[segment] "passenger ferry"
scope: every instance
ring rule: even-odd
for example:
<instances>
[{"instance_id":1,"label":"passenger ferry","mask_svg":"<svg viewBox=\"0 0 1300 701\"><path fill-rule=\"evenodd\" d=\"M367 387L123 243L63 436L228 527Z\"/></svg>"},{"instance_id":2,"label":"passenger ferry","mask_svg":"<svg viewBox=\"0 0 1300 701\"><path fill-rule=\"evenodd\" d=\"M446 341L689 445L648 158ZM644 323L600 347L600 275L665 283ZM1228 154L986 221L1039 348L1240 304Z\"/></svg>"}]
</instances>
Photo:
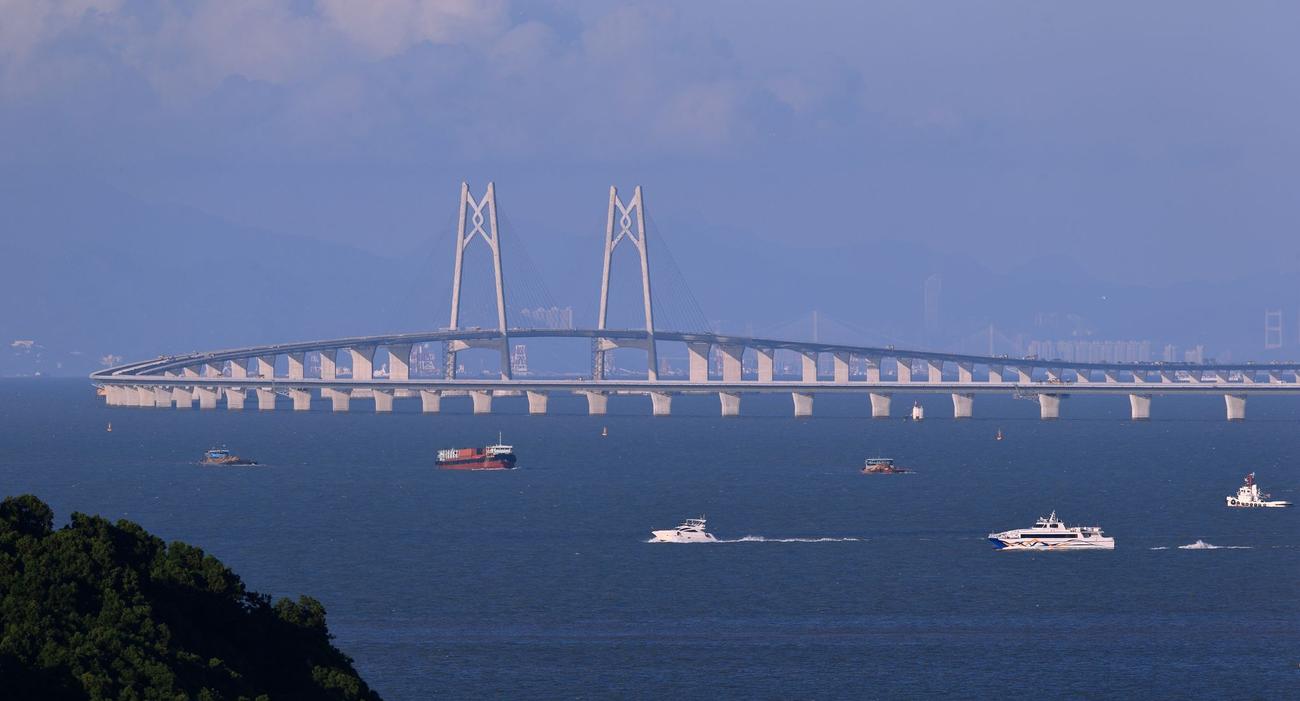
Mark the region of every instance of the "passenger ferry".
<instances>
[{"instance_id":1,"label":"passenger ferry","mask_svg":"<svg viewBox=\"0 0 1300 701\"><path fill-rule=\"evenodd\" d=\"M435 465L441 469L458 470L507 470L516 468L516 458L511 445L504 444L499 433L498 443L479 448L446 449L438 451Z\"/></svg>"},{"instance_id":2,"label":"passenger ferry","mask_svg":"<svg viewBox=\"0 0 1300 701\"><path fill-rule=\"evenodd\" d=\"M1228 507L1245 508L1282 508L1291 506L1290 502L1279 500L1269 500L1270 494L1261 492L1255 481L1255 473L1251 472L1244 478L1244 483L1238 490L1236 495L1226 497L1226 503Z\"/></svg>"},{"instance_id":3,"label":"passenger ferry","mask_svg":"<svg viewBox=\"0 0 1300 701\"><path fill-rule=\"evenodd\" d=\"M211 448L205 452L200 464L207 466L256 466L259 464L255 460L244 458L234 454L229 450L223 447L221 448Z\"/></svg>"},{"instance_id":4,"label":"passenger ferry","mask_svg":"<svg viewBox=\"0 0 1300 701\"><path fill-rule=\"evenodd\" d=\"M683 543L716 542L716 538L705 530L706 523L704 517L696 519L688 519L674 529L656 530L652 532L653 538L651 542L668 542Z\"/></svg>"},{"instance_id":5,"label":"passenger ferry","mask_svg":"<svg viewBox=\"0 0 1300 701\"><path fill-rule=\"evenodd\" d=\"M1115 546L1114 538L1105 536L1099 526L1066 526L1058 519L1054 511L1047 517L1038 519L1034 527L988 534L988 539L995 544L996 549L1019 550L1090 550L1094 549L1113 550Z\"/></svg>"}]
</instances>

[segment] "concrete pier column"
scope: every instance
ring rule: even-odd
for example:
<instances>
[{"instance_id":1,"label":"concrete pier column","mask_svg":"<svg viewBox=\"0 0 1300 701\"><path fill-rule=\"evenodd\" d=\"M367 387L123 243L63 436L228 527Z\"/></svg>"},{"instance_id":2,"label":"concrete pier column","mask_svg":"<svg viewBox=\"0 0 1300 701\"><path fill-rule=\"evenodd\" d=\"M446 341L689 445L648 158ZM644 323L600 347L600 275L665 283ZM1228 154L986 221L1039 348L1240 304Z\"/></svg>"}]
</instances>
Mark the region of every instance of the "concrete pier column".
<instances>
[{"instance_id":1,"label":"concrete pier column","mask_svg":"<svg viewBox=\"0 0 1300 701\"><path fill-rule=\"evenodd\" d=\"M1061 397L1057 395L1039 394L1038 399L1040 406L1040 418L1044 420L1054 420L1059 418Z\"/></svg>"},{"instance_id":2,"label":"concrete pier column","mask_svg":"<svg viewBox=\"0 0 1300 701\"><path fill-rule=\"evenodd\" d=\"M1279 384L1283 383L1282 375L1280 371L1274 370L1269 370L1267 373L1268 382L1271 384Z\"/></svg>"},{"instance_id":3,"label":"concrete pier column","mask_svg":"<svg viewBox=\"0 0 1300 701\"><path fill-rule=\"evenodd\" d=\"M246 378L248 375L248 369L246 364L246 360L237 359L229 361L229 376L232 378Z\"/></svg>"},{"instance_id":4,"label":"concrete pier column","mask_svg":"<svg viewBox=\"0 0 1300 701\"><path fill-rule=\"evenodd\" d=\"M891 395L884 393L869 393L872 413L872 418L887 418L890 416L891 404Z\"/></svg>"},{"instance_id":5,"label":"concrete pier column","mask_svg":"<svg viewBox=\"0 0 1300 701\"><path fill-rule=\"evenodd\" d=\"M999 383L1003 382L1003 375L1004 367L1000 365L989 365L989 376L988 381L991 383Z\"/></svg>"},{"instance_id":6,"label":"concrete pier column","mask_svg":"<svg viewBox=\"0 0 1300 701\"><path fill-rule=\"evenodd\" d=\"M138 400L138 395L133 387L118 387L118 406L135 406Z\"/></svg>"},{"instance_id":7,"label":"concrete pier column","mask_svg":"<svg viewBox=\"0 0 1300 701\"><path fill-rule=\"evenodd\" d=\"M471 391L470 394L472 401L474 414L490 414L492 405L492 393L489 391Z\"/></svg>"},{"instance_id":8,"label":"concrete pier column","mask_svg":"<svg viewBox=\"0 0 1300 701\"><path fill-rule=\"evenodd\" d=\"M1091 371L1087 369L1079 369L1075 368L1075 381L1078 383L1091 383Z\"/></svg>"},{"instance_id":9,"label":"concrete pier column","mask_svg":"<svg viewBox=\"0 0 1300 701\"><path fill-rule=\"evenodd\" d=\"M1062 370L1059 368L1048 368L1046 371L1047 378L1049 382L1060 383L1062 380Z\"/></svg>"},{"instance_id":10,"label":"concrete pier column","mask_svg":"<svg viewBox=\"0 0 1300 701\"><path fill-rule=\"evenodd\" d=\"M757 378L758 382L772 382L774 378L774 349L770 348L756 348L757 370Z\"/></svg>"},{"instance_id":11,"label":"concrete pier column","mask_svg":"<svg viewBox=\"0 0 1300 701\"><path fill-rule=\"evenodd\" d=\"M326 380L333 380L337 378L336 348L319 351L320 378ZM326 396L322 393L322 397Z\"/></svg>"},{"instance_id":12,"label":"concrete pier column","mask_svg":"<svg viewBox=\"0 0 1300 701\"><path fill-rule=\"evenodd\" d=\"M104 400L106 406L117 406L119 401L119 397L116 386L112 385L104 385Z\"/></svg>"},{"instance_id":13,"label":"concrete pier column","mask_svg":"<svg viewBox=\"0 0 1300 701\"><path fill-rule=\"evenodd\" d=\"M329 388L322 390L323 398L328 398L331 403L332 412L348 412L350 409L350 403L351 395L349 391Z\"/></svg>"},{"instance_id":14,"label":"concrete pier column","mask_svg":"<svg viewBox=\"0 0 1300 701\"><path fill-rule=\"evenodd\" d=\"M801 360L801 376L802 382L809 383L817 382L817 369L818 353L814 352L800 352Z\"/></svg>"},{"instance_id":15,"label":"concrete pier column","mask_svg":"<svg viewBox=\"0 0 1300 701\"><path fill-rule=\"evenodd\" d=\"M170 408L171 404L171 394L170 390L164 387L159 386L152 388L153 401L155 408Z\"/></svg>"},{"instance_id":16,"label":"concrete pier column","mask_svg":"<svg viewBox=\"0 0 1300 701\"><path fill-rule=\"evenodd\" d=\"M742 381L742 363L744 346L723 344L719 346L722 357L722 381L729 383L736 383Z\"/></svg>"},{"instance_id":17,"label":"concrete pier column","mask_svg":"<svg viewBox=\"0 0 1300 701\"><path fill-rule=\"evenodd\" d=\"M440 413L440 408L441 394L437 391L431 390L420 390L420 394L422 405L422 413Z\"/></svg>"},{"instance_id":18,"label":"concrete pier column","mask_svg":"<svg viewBox=\"0 0 1300 701\"><path fill-rule=\"evenodd\" d=\"M391 413L393 410L394 394L394 390L390 389L374 389L372 392L376 413Z\"/></svg>"},{"instance_id":19,"label":"concrete pier column","mask_svg":"<svg viewBox=\"0 0 1300 701\"><path fill-rule=\"evenodd\" d=\"M227 409L233 411L243 410L245 408L246 390L242 388L226 388L224 391Z\"/></svg>"},{"instance_id":20,"label":"concrete pier column","mask_svg":"<svg viewBox=\"0 0 1300 701\"><path fill-rule=\"evenodd\" d=\"M526 391L529 415L543 415L547 413L548 405L548 394L540 391Z\"/></svg>"},{"instance_id":21,"label":"concrete pier column","mask_svg":"<svg viewBox=\"0 0 1300 701\"><path fill-rule=\"evenodd\" d=\"M217 389L206 387L198 387L197 391L200 409L215 409L217 405L218 393Z\"/></svg>"},{"instance_id":22,"label":"concrete pier column","mask_svg":"<svg viewBox=\"0 0 1300 701\"><path fill-rule=\"evenodd\" d=\"M177 387L172 389L172 401L177 409L191 409L193 406L193 391L189 388L185 388Z\"/></svg>"},{"instance_id":23,"label":"concrete pier column","mask_svg":"<svg viewBox=\"0 0 1300 701\"><path fill-rule=\"evenodd\" d=\"M958 372L958 381L964 384L973 382L973 363L969 362L957 362Z\"/></svg>"},{"instance_id":24,"label":"concrete pier column","mask_svg":"<svg viewBox=\"0 0 1300 701\"><path fill-rule=\"evenodd\" d=\"M1112 370L1107 370L1103 372L1104 378L1105 383L1113 384L1114 383L1118 383L1119 381L1118 371Z\"/></svg>"},{"instance_id":25,"label":"concrete pier column","mask_svg":"<svg viewBox=\"0 0 1300 701\"><path fill-rule=\"evenodd\" d=\"M1147 394L1130 394L1129 397L1131 409L1131 419L1136 421L1139 420L1148 420L1150 417L1151 395Z\"/></svg>"},{"instance_id":26,"label":"concrete pier column","mask_svg":"<svg viewBox=\"0 0 1300 701\"><path fill-rule=\"evenodd\" d=\"M740 403L741 397L739 393L734 393L720 392L719 395L722 416L738 416L740 412Z\"/></svg>"},{"instance_id":27,"label":"concrete pier column","mask_svg":"<svg viewBox=\"0 0 1300 701\"><path fill-rule=\"evenodd\" d=\"M305 376L305 352L297 352L295 353L288 353L286 357L287 361L287 376L291 379L303 379Z\"/></svg>"},{"instance_id":28,"label":"concrete pier column","mask_svg":"<svg viewBox=\"0 0 1300 701\"><path fill-rule=\"evenodd\" d=\"M581 393L586 396L588 404L588 411L589 415L606 415L608 396L604 392L587 391Z\"/></svg>"},{"instance_id":29,"label":"concrete pier column","mask_svg":"<svg viewBox=\"0 0 1300 701\"><path fill-rule=\"evenodd\" d=\"M813 409L813 394L807 393L793 392L792 396L794 407L794 415L797 417L807 417L812 415Z\"/></svg>"},{"instance_id":30,"label":"concrete pier column","mask_svg":"<svg viewBox=\"0 0 1300 701\"><path fill-rule=\"evenodd\" d=\"M910 358L901 358L896 358L896 377L898 382L912 382L912 362Z\"/></svg>"},{"instance_id":31,"label":"concrete pier column","mask_svg":"<svg viewBox=\"0 0 1300 701\"><path fill-rule=\"evenodd\" d=\"M706 383L708 379L708 364L710 348L710 343L687 343L689 366L689 382L694 383Z\"/></svg>"},{"instance_id":32,"label":"concrete pier column","mask_svg":"<svg viewBox=\"0 0 1300 701\"><path fill-rule=\"evenodd\" d=\"M927 373L927 383L941 383L942 379L943 361L936 359L929 359L926 361Z\"/></svg>"},{"instance_id":33,"label":"concrete pier column","mask_svg":"<svg viewBox=\"0 0 1300 701\"><path fill-rule=\"evenodd\" d=\"M849 380L851 353L844 351L833 353L833 381L838 384L847 384Z\"/></svg>"},{"instance_id":34,"label":"concrete pier column","mask_svg":"<svg viewBox=\"0 0 1300 701\"><path fill-rule=\"evenodd\" d=\"M881 366L882 358L875 356L868 356L864 358L866 374L866 381L870 383L877 383L881 381Z\"/></svg>"},{"instance_id":35,"label":"concrete pier column","mask_svg":"<svg viewBox=\"0 0 1300 701\"><path fill-rule=\"evenodd\" d=\"M1016 377L1016 382L1023 384L1027 384L1032 382L1032 367L1015 367Z\"/></svg>"},{"instance_id":36,"label":"concrete pier column","mask_svg":"<svg viewBox=\"0 0 1300 701\"><path fill-rule=\"evenodd\" d=\"M212 361L208 362L205 362L202 367L202 375L208 377L222 377L224 363L220 363Z\"/></svg>"},{"instance_id":37,"label":"concrete pier column","mask_svg":"<svg viewBox=\"0 0 1300 701\"><path fill-rule=\"evenodd\" d=\"M373 378L373 359L376 349L374 346L363 346L363 347L348 348L352 363L352 379L357 380L369 380Z\"/></svg>"},{"instance_id":38,"label":"concrete pier column","mask_svg":"<svg viewBox=\"0 0 1300 701\"><path fill-rule=\"evenodd\" d=\"M410 376L410 368L411 344L394 344L387 347L388 357L388 376L390 380L408 380Z\"/></svg>"},{"instance_id":39,"label":"concrete pier column","mask_svg":"<svg viewBox=\"0 0 1300 701\"><path fill-rule=\"evenodd\" d=\"M310 411L311 405L311 392L306 389L291 389L289 393L293 403L293 411Z\"/></svg>"},{"instance_id":40,"label":"concrete pier column","mask_svg":"<svg viewBox=\"0 0 1300 701\"><path fill-rule=\"evenodd\" d=\"M153 408L155 405L155 397L153 387L149 386L136 387L137 397L137 406Z\"/></svg>"},{"instance_id":41,"label":"concrete pier column","mask_svg":"<svg viewBox=\"0 0 1300 701\"><path fill-rule=\"evenodd\" d=\"M255 392L256 393L258 406L259 411L271 411L275 409L276 398L276 394L273 390L266 388L257 388Z\"/></svg>"},{"instance_id":42,"label":"concrete pier column","mask_svg":"<svg viewBox=\"0 0 1300 701\"><path fill-rule=\"evenodd\" d=\"M1147 370L1143 369L1135 369L1131 371L1134 383L1146 383L1150 380L1147 375Z\"/></svg>"},{"instance_id":43,"label":"concrete pier column","mask_svg":"<svg viewBox=\"0 0 1300 701\"><path fill-rule=\"evenodd\" d=\"M1243 421L1245 418L1246 402L1246 395L1242 394L1224 394L1227 413L1227 419L1230 421Z\"/></svg>"},{"instance_id":44,"label":"concrete pier column","mask_svg":"<svg viewBox=\"0 0 1300 701\"><path fill-rule=\"evenodd\" d=\"M654 416L667 416L671 414L672 395L668 393L658 392L651 392L650 395L652 403L652 412Z\"/></svg>"},{"instance_id":45,"label":"concrete pier column","mask_svg":"<svg viewBox=\"0 0 1300 701\"><path fill-rule=\"evenodd\" d=\"M970 418L973 414L973 393L952 393L952 398L954 410L954 418Z\"/></svg>"},{"instance_id":46,"label":"concrete pier column","mask_svg":"<svg viewBox=\"0 0 1300 701\"><path fill-rule=\"evenodd\" d=\"M1168 370L1161 370L1159 373L1159 382L1167 384L1175 382L1175 375L1174 371Z\"/></svg>"},{"instance_id":47,"label":"concrete pier column","mask_svg":"<svg viewBox=\"0 0 1300 701\"><path fill-rule=\"evenodd\" d=\"M271 379L275 377L275 367L276 355L270 355L268 356L260 356L256 358L257 372L258 376L264 378Z\"/></svg>"}]
</instances>

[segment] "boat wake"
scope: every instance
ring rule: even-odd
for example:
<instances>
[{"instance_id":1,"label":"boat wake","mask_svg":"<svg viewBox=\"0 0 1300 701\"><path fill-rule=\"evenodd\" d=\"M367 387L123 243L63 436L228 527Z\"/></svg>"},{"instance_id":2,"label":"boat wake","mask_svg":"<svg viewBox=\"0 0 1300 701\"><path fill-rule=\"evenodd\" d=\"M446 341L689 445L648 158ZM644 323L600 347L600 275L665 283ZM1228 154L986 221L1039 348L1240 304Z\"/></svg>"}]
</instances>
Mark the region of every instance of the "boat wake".
<instances>
[{"instance_id":1,"label":"boat wake","mask_svg":"<svg viewBox=\"0 0 1300 701\"><path fill-rule=\"evenodd\" d=\"M1251 546L1221 546L1210 544L1198 539L1198 540L1191 544L1178 546L1178 549L1189 550L1202 550L1225 549L1252 549Z\"/></svg>"},{"instance_id":2,"label":"boat wake","mask_svg":"<svg viewBox=\"0 0 1300 701\"><path fill-rule=\"evenodd\" d=\"M861 541L866 539L854 537L828 537L806 538L771 538L753 535L748 535L738 539L722 539L715 542L722 543L761 542L793 543L856 542Z\"/></svg>"}]
</instances>

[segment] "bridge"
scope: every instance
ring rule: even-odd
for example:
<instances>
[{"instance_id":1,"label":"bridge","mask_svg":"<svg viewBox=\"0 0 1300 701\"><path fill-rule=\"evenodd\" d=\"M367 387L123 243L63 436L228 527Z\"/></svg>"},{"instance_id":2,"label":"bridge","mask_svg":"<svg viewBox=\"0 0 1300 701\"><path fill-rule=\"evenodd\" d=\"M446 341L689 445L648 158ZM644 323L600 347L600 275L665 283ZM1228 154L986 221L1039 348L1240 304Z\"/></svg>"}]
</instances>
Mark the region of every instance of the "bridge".
<instances>
[{"instance_id":1,"label":"bridge","mask_svg":"<svg viewBox=\"0 0 1300 701\"><path fill-rule=\"evenodd\" d=\"M461 186L449 327L435 331L328 339L164 356L105 369L90 375L110 406L167 408L244 409L251 392L259 410L276 410L278 397L288 397L294 410L309 411L317 397L337 412L349 411L355 398L371 404L376 412L392 412L395 400L419 398L423 413L439 413L443 397L469 397L475 414L491 413L494 397L526 396L529 414L546 414L550 394L563 393L585 396L590 415L604 415L610 395L649 396L654 416L670 415L674 395L717 395L722 416L737 416L746 394L789 393L795 416L811 416L816 394L866 394L874 419L891 416L893 394L949 394L955 418L971 418L976 394L1007 393L1037 401L1043 420L1061 416L1062 400L1074 395L1127 395L1133 420L1150 419L1153 396L1215 393L1224 397L1227 420L1243 420L1249 395L1300 394L1300 363L1091 363L1029 358L998 357L664 330L656 327L643 196L639 186L626 203L611 186L607 214L599 312L595 329L520 328L508 326L495 188L490 182L483 196L475 199L466 183ZM512 341L531 339L578 339L591 345L590 372L580 377L516 377L511 364ZM466 248L481 242L491 252L496 307L496 328L461 327L460 311ZM643 329L607 328L613 255L620 245L633 247L639 264ZM488 349L500 355L500 373L491 377L461 377L456 354L472 349ZM625 348L640 349L646 356L645 379L612 378L607 370L609 352ZM422 343L441 346L442 362L436 377L413 377L411 350ZM684 344L688 359L686 373L665 373L657 358L660 343ZM776 352L793 353L799 366L793 376L776 376ZM376 377L375 358L386 359L387 373ZM829 358L830 373L818 373L823 358ZM339 372L343 356L350 362L350 373ZM710 372L710 358L720 356L715 372Z\"/></svg>"}]
</instances>

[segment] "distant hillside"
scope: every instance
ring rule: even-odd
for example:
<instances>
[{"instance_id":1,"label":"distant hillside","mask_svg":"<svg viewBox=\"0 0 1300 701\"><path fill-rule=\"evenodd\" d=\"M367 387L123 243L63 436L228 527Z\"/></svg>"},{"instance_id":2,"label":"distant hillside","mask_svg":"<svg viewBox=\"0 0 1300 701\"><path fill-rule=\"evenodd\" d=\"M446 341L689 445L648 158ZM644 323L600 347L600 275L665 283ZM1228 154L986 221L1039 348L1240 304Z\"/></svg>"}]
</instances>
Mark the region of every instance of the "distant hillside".
<instances>
[{"instance_id":1,"label":"distant hillside","mask_svg":"<svg viewBox=\"0 0 1300 701\"><path fill-rule=\"evenodd\" d=\"M245 589L239 577L203 550L180 542L166 544L134 523L74 513L68 526L54 531L52 510L35 496L25 495L0 501L0 697L12 699L264 699L268 701L303 699L366 700L379 698L355 672L350 659L331 644L322 604L309 597L271 601L269 597Z\"/></svg>"}]
</instances>

